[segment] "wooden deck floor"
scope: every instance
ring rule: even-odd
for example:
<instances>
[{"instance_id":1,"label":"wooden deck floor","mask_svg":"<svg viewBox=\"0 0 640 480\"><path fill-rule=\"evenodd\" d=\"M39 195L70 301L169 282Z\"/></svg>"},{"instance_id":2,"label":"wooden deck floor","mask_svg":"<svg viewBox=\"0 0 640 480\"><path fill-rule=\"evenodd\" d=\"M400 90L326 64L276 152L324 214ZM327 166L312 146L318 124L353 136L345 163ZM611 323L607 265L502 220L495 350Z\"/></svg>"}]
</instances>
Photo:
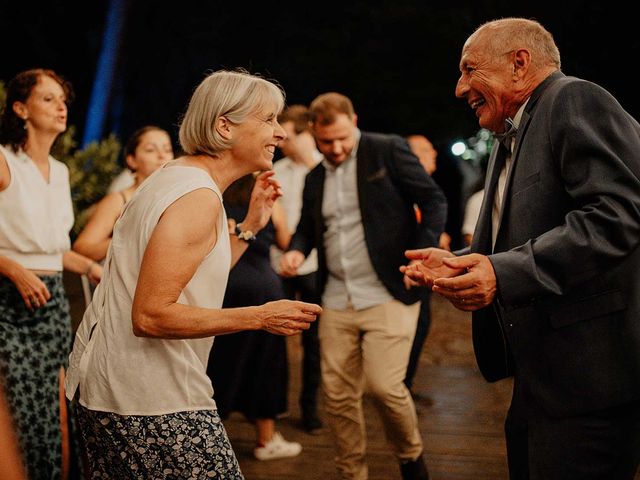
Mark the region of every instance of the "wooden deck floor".
<instances>
[{"instance_id":1,"label":"wooden deck floor","mask_svg":"<svg viewBox=\"0 0 640 480\"><path fill-rule=\"evenodd\" d=\"M503 422L510 397L511 385L509 380L490 385L483 380L476 367L471 344L469 314L456 310L436 296L432 303L432 326L424 348L415 381L418 392L432 400L432 405L420 400L416 402L428 467L433 480L461 480L508 479L503 430ZM333 461L333 442L329 431L313 437L298 428L299 412L297 402L299 387L300 346L298 338L290 338L288 343L291 374L290 397L290 416L277 421L277 427L287 439L299 441L303 446L303 452L296 458L263 462L255 460L252 454L254 443L254 428L239 415L234 415L224 423L247 480L328 480L337 478ZM370 401L365 398L368 440L367 455L371 480L390 480L400 478L398 466L385 442L380 420Z\"/></svg>"},{"instance_id":2,"label":"wooden deck floor","mask_svg":"<svg viewBox=\"0 0 640 480\"><path fill-rule=\"evenodd\" d=\"M430 399L432 403L418 400L416 404L425 450L425 455L432 480L500 480L508 478L503 430L503 423L511 393L511 382L507 380L492 384L485 382L476 367L470 337L470 315L457 310L437 296L432 297L432 325L422 354L414 383L418 392ZM337 478L333 461L333 439L328 431L316 436L309 435L299 428L298 394L300 386L300 368L301 352L299 338L288 338L290 368L289 417L278 420L277 427L287 439L298 441L303 445L303 452L296 458L261 462L253 458L254 428L238 414L224 422L246 480L332 480ZM398 465L385 443L381 423L371 403L365 398L365 415L367 420L369 480L394 480L400 478ZM74 326L80 320L84 307L79 280L67 277L65 281L70 301ZM634 480L640 480L639 471Z\"/></svg>"}]
</instances>

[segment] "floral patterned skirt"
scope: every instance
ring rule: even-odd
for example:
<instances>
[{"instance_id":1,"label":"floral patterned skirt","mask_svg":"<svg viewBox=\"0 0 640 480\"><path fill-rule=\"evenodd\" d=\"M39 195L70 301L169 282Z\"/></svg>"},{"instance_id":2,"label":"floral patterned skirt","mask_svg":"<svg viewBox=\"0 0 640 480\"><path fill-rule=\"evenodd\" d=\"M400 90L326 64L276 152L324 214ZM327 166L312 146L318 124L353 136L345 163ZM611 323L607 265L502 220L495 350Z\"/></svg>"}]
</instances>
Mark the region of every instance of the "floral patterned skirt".
<instances>
[{"instance_id":1,"label":"floral patterned skirt","mask_svg":"<svg viewBox=\"0 0 640 480\"><path fill-rule=\"evenodd\" d=\"M61 366L66 366L71 346L72 334L68 303L63 285L62 273L40 277L52 295L46 305L31 312L27 309L15 285L5 277L0 277L0 376L15 423L27 470L30 479L60 479L61 459L61 446L59 388L59 371Z\"/></svg>"},{"instance_id":2,"label":"floral patterned skirt","mask_svg":"<svg viewBox=\"0 0 640 480\"><path fill-rule=\"evenodd\" d=\"M216 410L190 411L154 416L127 416L91 410L76 403L77 416L84 439L89 461L89 479L143 479L147 480L200 479L243 480L243 476L219 415Z\"/></svg>"}]
</instances>

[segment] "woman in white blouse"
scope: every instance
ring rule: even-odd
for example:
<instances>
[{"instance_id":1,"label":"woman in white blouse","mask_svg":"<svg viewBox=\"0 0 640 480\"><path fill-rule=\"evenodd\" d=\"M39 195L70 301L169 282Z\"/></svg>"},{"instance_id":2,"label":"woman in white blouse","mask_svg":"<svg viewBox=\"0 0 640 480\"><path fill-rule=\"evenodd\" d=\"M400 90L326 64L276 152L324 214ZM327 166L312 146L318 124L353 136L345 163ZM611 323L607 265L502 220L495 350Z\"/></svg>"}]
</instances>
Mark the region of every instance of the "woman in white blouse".
<instances>
[{"instance_id":1,"label":"woman in white blouse","mask_svg":"<svg viewBox=\"0 0 640 480\"><path fill-rule=\"evenodd\" d=\"M34 69L19 73L7 86L6 106L0 119L0 373L15 422L29 478L59 478L69 467L62 460L67 457L68 445L61 440L66 437L66 409L65 402L61 402L60 388L71 343L71 324L68 304L62 281L62 269L88 275L95 282L99 281L103 269L92 260L70 250L70 233L74 220L67 166L50 156L53 143L67 127L67 104L71 95L71 86L52 70Z\"/></svg>"},{"instance_id":2,"label":"woman in white blouse","mask_svg":"<svg viewBox=\"0 0 640 480\"><path fill-rule=\"evenodd\" d=\"M230 237L221 193L237 179L253 171L271 170L276 145L285 135L276 118L285 103L282 91L273 83L242 71L217 71L205 78L194 92L180 127L180 143L185 155L162 166L139 187L116 224L105 263L105 272L77 332L66 384L68 399L77 396L79 419L88 454L90 475L102 478L214 478L230 480L243 478L215 405L211 383L205 371L214 336L246 330L262 330L281 335L295 335L308 328L322 309L314 304L284 300L245 308L221 309L229 271L258 231L267 225L275 199L281 194L271 171L258 175L247 214Z\"/></svg>"}]
</instances>

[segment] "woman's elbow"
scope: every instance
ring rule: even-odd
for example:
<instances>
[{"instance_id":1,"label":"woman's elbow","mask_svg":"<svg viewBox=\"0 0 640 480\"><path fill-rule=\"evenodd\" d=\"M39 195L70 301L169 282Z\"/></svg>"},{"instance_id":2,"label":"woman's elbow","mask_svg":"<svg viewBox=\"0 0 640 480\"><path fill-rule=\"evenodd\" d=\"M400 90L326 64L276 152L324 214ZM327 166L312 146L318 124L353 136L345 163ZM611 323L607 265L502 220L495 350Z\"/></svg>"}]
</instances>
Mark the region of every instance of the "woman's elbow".
<instances>
[{"instance_id":1,"label":"woman's elbow","mask_svg":"<svg viewBox=\"0 0 640 480\"><path fill-rule=\"evenodd\" d=\"M132 330L134 335L138 337L156 338L160 336L159 330L157 327L158 323L153 314L149 312L145 312L142 308L134 308L132 310Z\"/></svg>"},{"instance_id":2,"label":"woman's elbow","mask_svg":"<svg viewBox=\"0 0 640 480\"><path fill-rule=\"evenodd\" d=\"M97 262L103 261L104 257L96 248L92 248L92 246L83 241L76 240L72 246L72 250L80 254Z\"/></svg>"}]
</instances>

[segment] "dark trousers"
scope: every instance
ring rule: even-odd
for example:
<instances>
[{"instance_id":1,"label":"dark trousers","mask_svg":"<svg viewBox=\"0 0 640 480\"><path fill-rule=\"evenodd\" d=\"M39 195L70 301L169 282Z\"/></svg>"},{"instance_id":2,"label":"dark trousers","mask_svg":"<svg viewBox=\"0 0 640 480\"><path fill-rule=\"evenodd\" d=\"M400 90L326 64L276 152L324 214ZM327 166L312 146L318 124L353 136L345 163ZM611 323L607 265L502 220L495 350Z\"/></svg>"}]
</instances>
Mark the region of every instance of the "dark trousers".
<instances>
[{"instance_id":1,"label":"dark trousers","mask_svg":"<svg viewBox=\"0 0 640 480\"><path fill-rule=\"evenodd\" d=\"M640 461L640 400L605 410L571 417L558 418L550 416L542 410L519 384L516 377L513 397L505 425L510 480L633 480Z\"/></svg>"},{"instance_id":2,"label":"dark trousers","mask_svg":"<svg viewBox=\"0 0 640 480\"><path fill-rule=\"evenodd\" d=\"M417 326L416 331L411 350L404 382L407 387L411 390L419 362L421 352L429 331L431 322L430 311L430 300L431 294L430 290L425 289L422 297Z\"/></svg>"},{"instance_id":3,"label":"dark trousers","mask_svg":"<svg viewBox=\"0 0 640 480\"><path fill-rule=\"evenodd\" d=\"M317 412L317 394L320 383L320 348L318 336L318 321L312 323L309 329L303 331L301 336L303 352L302 371L302 382L299 403L303 416L314 416ZM316 272L301 276L288 278L283 278L283 284L286 296L290 299L313 303L320 303L316 290Z\"/></svg>"}]
</instances>

